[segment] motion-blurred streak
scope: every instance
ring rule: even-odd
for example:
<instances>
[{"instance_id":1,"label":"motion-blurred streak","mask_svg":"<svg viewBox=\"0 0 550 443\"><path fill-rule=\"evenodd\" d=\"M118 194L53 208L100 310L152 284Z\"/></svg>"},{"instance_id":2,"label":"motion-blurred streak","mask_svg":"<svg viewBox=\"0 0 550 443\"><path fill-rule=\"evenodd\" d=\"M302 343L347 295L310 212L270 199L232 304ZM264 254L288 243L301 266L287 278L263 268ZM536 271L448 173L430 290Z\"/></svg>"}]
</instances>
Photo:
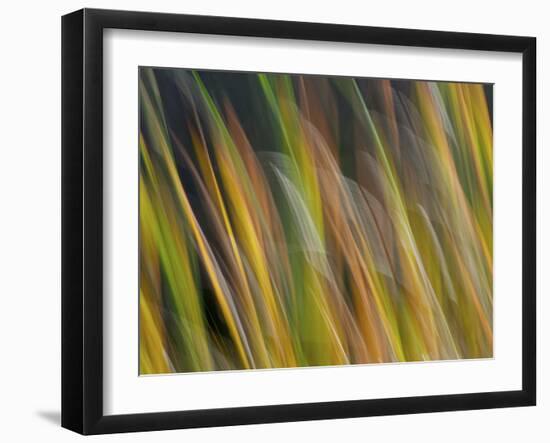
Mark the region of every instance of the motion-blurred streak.
<instances>
[{"instance_id":1,"label":"motion-blurred streak","mask_svg":"<svg viewBox=\"0 0 550 443\"><path fill-rule=\"evenodd\" d=\"M481 84L204 71L140 67L140 374L146 374L452 359L489 358L493 353L492 238L492 123L489 108L493 87Z\"/></svg>"}]
</instances>

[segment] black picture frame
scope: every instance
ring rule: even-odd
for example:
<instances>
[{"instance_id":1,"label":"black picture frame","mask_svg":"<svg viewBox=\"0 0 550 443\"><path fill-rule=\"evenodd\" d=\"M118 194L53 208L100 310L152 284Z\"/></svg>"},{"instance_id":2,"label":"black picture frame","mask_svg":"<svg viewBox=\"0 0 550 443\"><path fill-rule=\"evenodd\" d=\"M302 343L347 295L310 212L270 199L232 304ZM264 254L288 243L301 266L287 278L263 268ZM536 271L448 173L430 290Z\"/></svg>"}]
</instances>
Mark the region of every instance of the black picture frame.
<instances>
[{"instance_id":1,"label":"black picture frame","mask_svg":"<svg viewBox=\"0 0 550 443\"><path fill-rule=\"evenodd\" d=\"M62 20L62 426L83 434L94 434L309 420L523 406L535 405L536 401L536 38L525 37L371 27L157 13L83 9L64 16ZM118 415L103 415L103 270L103 30L108 28L307 40L508 52L522 54L523 73L522 124L523 175L522 340L522 390L476 393L265 406Z\"/></svg>"}]
</instances>

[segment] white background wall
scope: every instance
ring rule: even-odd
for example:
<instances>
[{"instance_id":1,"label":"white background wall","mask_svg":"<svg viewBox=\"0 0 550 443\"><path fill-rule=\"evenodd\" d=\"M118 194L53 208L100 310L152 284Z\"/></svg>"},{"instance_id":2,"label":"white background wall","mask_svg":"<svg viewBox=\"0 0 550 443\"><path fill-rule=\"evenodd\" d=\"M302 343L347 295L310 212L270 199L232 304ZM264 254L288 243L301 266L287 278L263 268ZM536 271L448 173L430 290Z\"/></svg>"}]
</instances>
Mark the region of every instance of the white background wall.
<instances>
[{"instance_id":1,"label":"white background wall","mask_svg":"<svg viewBox=\"0 0 550 443\"><path fill-rule=\"evenodd\" d=\"M192 2L147 1L143 0L17 2L13 0L2 5L0 68L0 439L7 442L30 441L72 441L84 438L59 427L60 399L60 15L82 7L111 8L310 21L537 36L538 43L539 248L539 316L539 406L525 408L415 415L162 432L96 437L93 441L196 441L253 442L362 440L423 442L512 441L548 442L550 438L550 385L545 378L550 369L550 323L545 321L549 305L543 296L550 290L550 236L544 227L550 220L549 180L542 175L550 170L550 156L543 154L545 125L550 119L550 90L542 82L550 73L550 30L545 2L540 0L496 1L463 0L445 3L437 0L396 0L380 2L341 0L331 2L287 0L265 1L232 0L203 0Z\"/></svg>"}]
</instances>

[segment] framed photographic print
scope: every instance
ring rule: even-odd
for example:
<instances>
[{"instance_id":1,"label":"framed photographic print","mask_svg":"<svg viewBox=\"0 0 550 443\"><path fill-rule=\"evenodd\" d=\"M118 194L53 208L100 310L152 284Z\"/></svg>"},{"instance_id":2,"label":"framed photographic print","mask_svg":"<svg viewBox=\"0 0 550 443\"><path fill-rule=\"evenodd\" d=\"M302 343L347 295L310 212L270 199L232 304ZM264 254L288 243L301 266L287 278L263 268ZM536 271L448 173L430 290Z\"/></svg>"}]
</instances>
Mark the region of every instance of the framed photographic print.
<instances>
[{"instance_id":1,"label":"framed photographic print","mask_svg":"<svg viewBox=\"0 0 550 443\"><path fill-rule=\"evenodd\" d=\"M200 16L83 9L62 18L62 253L62 426L84 434L92 434L535 405L536 393L536 255L535 38Z\"/></svg>"}]
</instances>

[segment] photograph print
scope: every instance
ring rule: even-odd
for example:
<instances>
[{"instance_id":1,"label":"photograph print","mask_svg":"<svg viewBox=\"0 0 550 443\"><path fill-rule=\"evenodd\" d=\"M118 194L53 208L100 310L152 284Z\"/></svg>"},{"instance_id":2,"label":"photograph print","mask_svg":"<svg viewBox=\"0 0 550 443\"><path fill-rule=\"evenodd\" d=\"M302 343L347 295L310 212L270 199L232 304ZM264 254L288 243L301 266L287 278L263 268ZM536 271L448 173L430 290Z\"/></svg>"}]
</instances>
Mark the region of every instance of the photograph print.
<instances>
[{"instance_id":1,"label":"photograph print","mask_svg":"<svg viewBox=\"0 0 550 443\"><path fill-rule=\"evenodd\" d=\"M139 67L139 374L146 375L233 370L268 369L493 358L493 181L492 85L479 83Z\"/></svg>"}]
</instances>

